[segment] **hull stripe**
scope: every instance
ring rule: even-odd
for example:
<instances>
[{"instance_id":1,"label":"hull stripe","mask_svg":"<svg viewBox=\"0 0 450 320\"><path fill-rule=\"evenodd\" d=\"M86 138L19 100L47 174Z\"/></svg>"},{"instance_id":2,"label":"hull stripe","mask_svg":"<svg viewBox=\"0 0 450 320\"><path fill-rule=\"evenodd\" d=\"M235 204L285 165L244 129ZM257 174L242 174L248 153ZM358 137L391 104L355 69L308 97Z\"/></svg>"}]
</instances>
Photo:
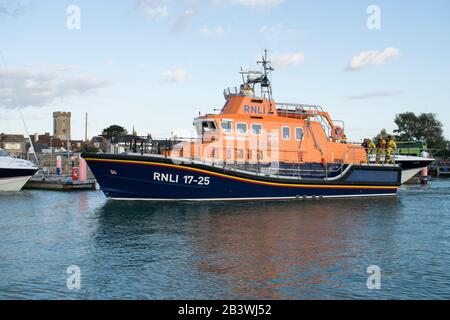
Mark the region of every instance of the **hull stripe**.
<instances>
[{"instance_id":1,"label":"hull stripe","mask_svg":"<svg viewBox=\"0 0 450 320\"><path fill-rule=\"evenodd\" d=\"M237 202L241 201L260 200L266 201L275 200L303 200L303 197L266 197L262 198L255 197L251 198L217 198L195 199L164 199L130 198L110 198L111 200L140 201L168 202L206 202L210 201L219 202L224 201ZM395 197L395 194L390 193L388 194L364 195L355 195L333 196L315 196L317 197L310 196L306 197L307 200L316 199L335 199L358 198L363 198L386 197Z\"/></svg>"},{"instance_id":2,"label":"hull stripe","mask_svg":"<svg viewBox=\"0 0 450 320\"><path fill-rule=\"evenodd\" d=\"M147 162L127 160L99 159L88 158L84 159L88 162L107 162L112 163L131 164L144 165L164 167L173 168L191 171L204 174L207 174L219 177L226 178L238 181L262 185L279 186L283 187L298 188L306 188L329 189L363 189L386 190L398 190L400 187L392 186L363 186L329 185L318 185L296 184L277 183L273 182L259 181L243 178L233 176L225 174L217 173L195 168L186 167L172 164L168 164L151 162Z\"/></svg>"}]
</instances>

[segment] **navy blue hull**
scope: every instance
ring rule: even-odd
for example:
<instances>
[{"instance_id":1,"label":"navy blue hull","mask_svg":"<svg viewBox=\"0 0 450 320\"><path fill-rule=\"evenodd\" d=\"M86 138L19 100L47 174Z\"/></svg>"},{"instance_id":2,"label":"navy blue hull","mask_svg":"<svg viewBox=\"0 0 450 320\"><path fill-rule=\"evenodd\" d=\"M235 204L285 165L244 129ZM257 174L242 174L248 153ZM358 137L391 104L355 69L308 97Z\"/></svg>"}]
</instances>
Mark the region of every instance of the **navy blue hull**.
<instances>
[{"instance_id":1,"label":"navy blue hull","mask_svg":"<svg viewBox=\"0 0 450 320\"><path fill-rule=\"evenodd\" d=\"M33 176L38 170L39 169L23 169L13 168L15 169L7 168L0 168L0 179L5 178L25 177L29 176Z\"/></svg>"},{"instance_id":2,"label":"navy blue hull","mask_svg":"<svg viewBox=\"0 0 450 320\"><path fill-rule=\"evenodd\" d=\"M170 200L235 200L258 199L283 199L313 197L339 197L395 195L400 184L401 171L398 167L392 168L374 168L367 166L354 167L346 173L345 178L331 182L322 180L308 180L277 179L226 171L221 168L213 168L209 166L194 165L174 165L165 159L159 158L104 155L83 155L106 196L115 199Z\"/></svg>"}]
</instances>

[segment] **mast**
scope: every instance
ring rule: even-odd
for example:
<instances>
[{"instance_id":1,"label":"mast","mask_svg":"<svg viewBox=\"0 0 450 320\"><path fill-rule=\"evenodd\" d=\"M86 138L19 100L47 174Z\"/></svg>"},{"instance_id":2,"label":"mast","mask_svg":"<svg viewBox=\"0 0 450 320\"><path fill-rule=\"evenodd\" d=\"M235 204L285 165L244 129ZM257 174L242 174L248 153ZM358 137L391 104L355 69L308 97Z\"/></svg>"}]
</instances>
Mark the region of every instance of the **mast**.
<instances>
[{"instance_id":1,"label":"mast","mask_svg":"<svg viewBox=\"0 0 450 320\"><path fill-rule=\"evenodd\" d=\"M30 143L30 148L35 158L37 166L38 164L39 166L39 159L37 156L34 146L34 142L31 138L29 134L29 132L26 123L24 119L20 105L17 107L23 124L25 131L27 137Z\"/></svg>"},{"instance_id":2,"label":"mast","mask_svg":"<svg viewBox=\"0 0 450 320\"><path fill-rule=\"evenodd\" d=\"M89 141L88 140L88 113L86 113L85 118L85 142Z\"/></svg>"},{"instance_id":3,"label":"mast","mask_svg":"<svg viewBox=\"0 0 450 320\"><path fill-rule=\"evenodd\" d=\"M243 84L240 89L245 88L248 92L249 88L254 94L256 92L255 87L259 84L261 93L260 97L272 101L272 89L271 84L269 79L270 73L275 70L271 65L271 63L268 59L268 50L264 50L264 53L261 61L257 61L257 65L262 65L262 71L243 71L241 67L241 74L243 78ZM247 77L245 80L245 75Z\"/></svg>"},{"instance_id":4,"label":"mast","mask_svg":"<svg viewBox=\"0 0 450 320\"><path fill-rule=\"evenodd\" d=\"M257 63L262 65L263 67L263 75L261 78L261 95L263 98L267 98L266 97L270 100L272 100L272 91L271 84L269 78L269 74L275 69L271 66L271 62L268 59L268 49L264 50L264 55L262 56L262 60L257 62Z\"/></svg>"}]
</instances>

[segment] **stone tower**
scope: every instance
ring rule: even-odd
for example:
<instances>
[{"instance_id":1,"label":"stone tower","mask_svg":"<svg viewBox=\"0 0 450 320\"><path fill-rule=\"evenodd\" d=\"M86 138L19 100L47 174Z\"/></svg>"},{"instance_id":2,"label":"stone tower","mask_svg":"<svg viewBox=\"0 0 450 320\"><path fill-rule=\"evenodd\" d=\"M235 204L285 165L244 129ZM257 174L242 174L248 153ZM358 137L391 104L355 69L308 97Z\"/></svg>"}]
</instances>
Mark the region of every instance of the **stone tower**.
<instances>
[{"instance_id":1,"label":"stone tower","mask_svg":"<svg viewBox=\"0 0 450 320\"><path fill-rule=\"evenodd\" d=\"M69 133L69 139L71 139L71 113L69 112L54 112L53 115L54 120L53 123L53 134L54 138L58 138L63 141L67 140L67 136Z\"/></svg>"}]
</instances>

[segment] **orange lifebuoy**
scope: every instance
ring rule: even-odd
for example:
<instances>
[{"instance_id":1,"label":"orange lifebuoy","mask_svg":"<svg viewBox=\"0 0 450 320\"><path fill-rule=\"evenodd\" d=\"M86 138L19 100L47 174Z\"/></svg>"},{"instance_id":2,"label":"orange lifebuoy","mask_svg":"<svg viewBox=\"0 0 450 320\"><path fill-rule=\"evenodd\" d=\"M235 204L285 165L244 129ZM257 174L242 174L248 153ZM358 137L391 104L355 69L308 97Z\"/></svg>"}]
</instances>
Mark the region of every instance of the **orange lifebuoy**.
<instances>
[{"instance_id":1,"label":"orange lifebuoy","mask_svg":"<svg viewBox=\"0 0 450 320\"><path fill-rule=\"evenodd\" d=\"M78 181L79 177L79 169L77 167L73 167L75 168L72 168L72 181Z\"/></svg>"},{"instance_id":2,"label":"orange lifebuoy","mask_svg":"<svg viewBox=\"0 0 450 320\"><path fill-rule=\"evenodd\" d=\"M345 136L344 129L340 127L335 127L333 132L333 136L335 141L340 141L345 139Z\"/></svg>"}]
</instances>

